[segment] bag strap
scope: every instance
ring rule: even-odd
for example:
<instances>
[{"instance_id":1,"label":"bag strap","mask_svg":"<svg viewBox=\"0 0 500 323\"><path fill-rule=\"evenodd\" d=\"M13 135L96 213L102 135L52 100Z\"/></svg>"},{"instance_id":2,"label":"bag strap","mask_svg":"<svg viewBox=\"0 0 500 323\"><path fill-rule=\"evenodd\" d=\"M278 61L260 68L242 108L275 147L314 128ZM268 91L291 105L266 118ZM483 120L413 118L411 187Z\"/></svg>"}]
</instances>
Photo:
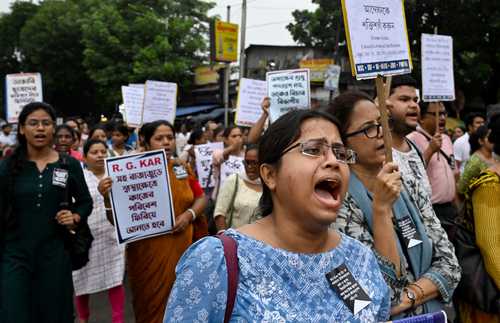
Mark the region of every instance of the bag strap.
<instances>
[{"instance_id":1,"label":"bag strap","mask_svg":"<svg viewBox=\"0 0 500 323\"><path fill-rule=\"evenodd\" d=\"M226 235L222 234L214 236L220 239L223 245L225 261L226 261L227 272L228 280L228 287L227 300L225 314L224 319L224 323L229 323L234 307L236 298L239 279L239 273L237 253L237 242L232 238Z\"/></svg>"},{"instance_id":2,"label":"bag strap","mask_svg":"<svg viewBox=\"0 0 500 323\"><path fill-rule=\"evenodd\" d=\"M405 137L404 136L405 141L412 147L414 148L418 155L424 167L425 170L427 167L427 166L422 153L419 147L411 140Z\"/></svg>"},{"instance_id":3,"label":"bag strap","mask_svg":"<svg viewBox=\"0 0 500 323\"><path fill-rule=\"evenodd\" d=\"M229 207L228 211L229 209L230 216L228 224L228 228L231 228L232 224L234 209L234 204L238 189L238 187L239 177L237 173L234 175L236 176L234 188L230 203Z\"/></svg>"},{"instance_id":4,"label":"bag strap","mask_svg":"<svg viewBox=\"0 0 500 323\"><path fill-rule=\"evenodd\" d=\"M440 147L439 152L447 161L450 166L451 168L451 166L454 161L453 162L452 157L448 156ZM421 131L417 131L421 134L429 141L427 142L431 142L432 138L430 137L425 133Z\"/></svg>"}]
</instances>

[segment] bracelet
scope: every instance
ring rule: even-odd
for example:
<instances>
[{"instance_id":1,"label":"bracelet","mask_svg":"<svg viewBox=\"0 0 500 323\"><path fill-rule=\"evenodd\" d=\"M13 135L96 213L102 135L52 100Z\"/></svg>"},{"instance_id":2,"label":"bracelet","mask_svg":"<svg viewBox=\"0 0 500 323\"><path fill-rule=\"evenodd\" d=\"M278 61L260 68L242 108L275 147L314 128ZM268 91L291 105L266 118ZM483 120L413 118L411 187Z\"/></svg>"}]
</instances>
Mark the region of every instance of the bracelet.
<instances>
[{"instance_id":1,"label":"bracelet","mask_svg":"<svg viewBox=\"0 0 500 323\"><path fill-rule=\"evenodd\" d=\"M424 289L419 285L416 283L410 283L409 286L413 286L417 287L417 288L421 293L422 294L421 298L424 299L425 295Z\"/></svg>"},{"instance_id":2,"label":"bracelet","mask_svg":"<svg viewBox=\"0 0 500 323\"><path fill-rule=\"evenodd\" d=\"M191 208L190 208L186 210L188 211L186 212L190 212L192 215L192 220L193 222L196 218L196 214L195 211Z\"/></svg>"},{"instance_id":3,"label":"bracelet","mask_svg":"<svg viewBox=\"0 0 500 323\"><path fill-rule=\"evenodd\" d=\"M106 207L105 210L106 211L112 211L112 208L110 208Z\"/></svg>"}]
</instances>

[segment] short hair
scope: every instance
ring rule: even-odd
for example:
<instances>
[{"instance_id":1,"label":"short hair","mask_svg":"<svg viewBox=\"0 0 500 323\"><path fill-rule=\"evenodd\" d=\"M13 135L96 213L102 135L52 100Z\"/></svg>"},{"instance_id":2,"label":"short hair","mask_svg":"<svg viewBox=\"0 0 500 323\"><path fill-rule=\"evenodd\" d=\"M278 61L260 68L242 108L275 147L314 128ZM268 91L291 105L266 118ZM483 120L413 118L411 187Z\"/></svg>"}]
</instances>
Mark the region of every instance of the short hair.
<instances>
[{"instance_id":1,"label":"short hair","mask_svg":"<svg viewBox=\"0 0 500 323\"><path fill-rule=\"evenodd\" d=\"M390 94L388 95L392 95L398 87L404 86L408 86L416 88L418 88L418 84L415 78L414 78L409 74L405 74L403 75L397 75L392 77L391 87L390 90Z\"/></svg>"},{"instance_id":2,"label":"short hair","mask_svg":"<svg viewBox=\"0 0 500 323\"><path fill-rule=\"evenodd\" d=\"M481 148L481 145L479 141L481 139L485 139L488 135L489 128L485 125L481 125L474 134L470 134L469 140L470 148L470 152L471 154L475 152Z\"/></svg>"},{"instance_id":3,"label":"short hair","mask_svg":"<svg viewBox=\"0 0 500 323\"><path fill-rule=\"evenodd\" d=\"M470 112L465 118L465 125L468 132L468 127L473 125L474 121L474 119L479 117L483 119L484 120L486 120L485 116L483 114L476 112Z\"/></svg>"}]
</instances>

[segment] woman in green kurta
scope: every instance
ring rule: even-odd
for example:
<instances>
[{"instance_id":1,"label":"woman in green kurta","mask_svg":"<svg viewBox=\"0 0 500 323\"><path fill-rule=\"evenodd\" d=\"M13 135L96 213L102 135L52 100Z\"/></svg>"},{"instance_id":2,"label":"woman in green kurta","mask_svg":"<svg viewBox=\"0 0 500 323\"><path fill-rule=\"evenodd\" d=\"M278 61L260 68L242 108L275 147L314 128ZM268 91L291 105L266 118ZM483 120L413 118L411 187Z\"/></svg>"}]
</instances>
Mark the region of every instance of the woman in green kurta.
<instances>
[{"instance_id":1,"label":"woman in green kurta","mask_svg":"<svg viewBox=\"0 0 500 323\"><path fill-rule=\"evenodd\" d=\"M53 323L65 323L73 321L71 261L64 245L64 231L76 229L79 222L86 220L92 209L92 199L88 191L80 165L76 160L68 157L67 165L63 166L58 153L52 148L54 132L55 113L50 105L38 102L26 105L19 116L18 135L19 146L14 154L0 164L0 322L5 323L30 323L34 322ZM63 210L60 206L64 199L63 194L66 184L73 202L70 206Z\"/></svg>"}]
</instances>

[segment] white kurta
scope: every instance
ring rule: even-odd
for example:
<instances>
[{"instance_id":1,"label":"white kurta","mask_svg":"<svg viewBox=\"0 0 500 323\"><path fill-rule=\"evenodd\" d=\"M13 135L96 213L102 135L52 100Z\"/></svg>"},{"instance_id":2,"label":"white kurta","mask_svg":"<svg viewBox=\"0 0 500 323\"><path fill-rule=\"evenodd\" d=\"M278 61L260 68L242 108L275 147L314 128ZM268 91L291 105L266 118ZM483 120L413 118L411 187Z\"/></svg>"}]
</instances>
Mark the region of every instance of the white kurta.
<instances>
[{"instance_id":1,"label":"white kurta","mask_svg":"<svg viewBox=\"0 0 500 323\"><path fill-rule=\"evenodd\" d=\"M125 252L123 246L119 246L116 240L114 228L107 220L105 212L104 200L97 189L99 180L93 173L85 169L84 174L86 182L93 200L93 210L88 219L88 223L94 238L89 254L89 261L86 266L77 271L73 271L73 281L76 296L95 293L113 288L122 284L124 275L125 259Z\"/></svg>"}]
</instances>

